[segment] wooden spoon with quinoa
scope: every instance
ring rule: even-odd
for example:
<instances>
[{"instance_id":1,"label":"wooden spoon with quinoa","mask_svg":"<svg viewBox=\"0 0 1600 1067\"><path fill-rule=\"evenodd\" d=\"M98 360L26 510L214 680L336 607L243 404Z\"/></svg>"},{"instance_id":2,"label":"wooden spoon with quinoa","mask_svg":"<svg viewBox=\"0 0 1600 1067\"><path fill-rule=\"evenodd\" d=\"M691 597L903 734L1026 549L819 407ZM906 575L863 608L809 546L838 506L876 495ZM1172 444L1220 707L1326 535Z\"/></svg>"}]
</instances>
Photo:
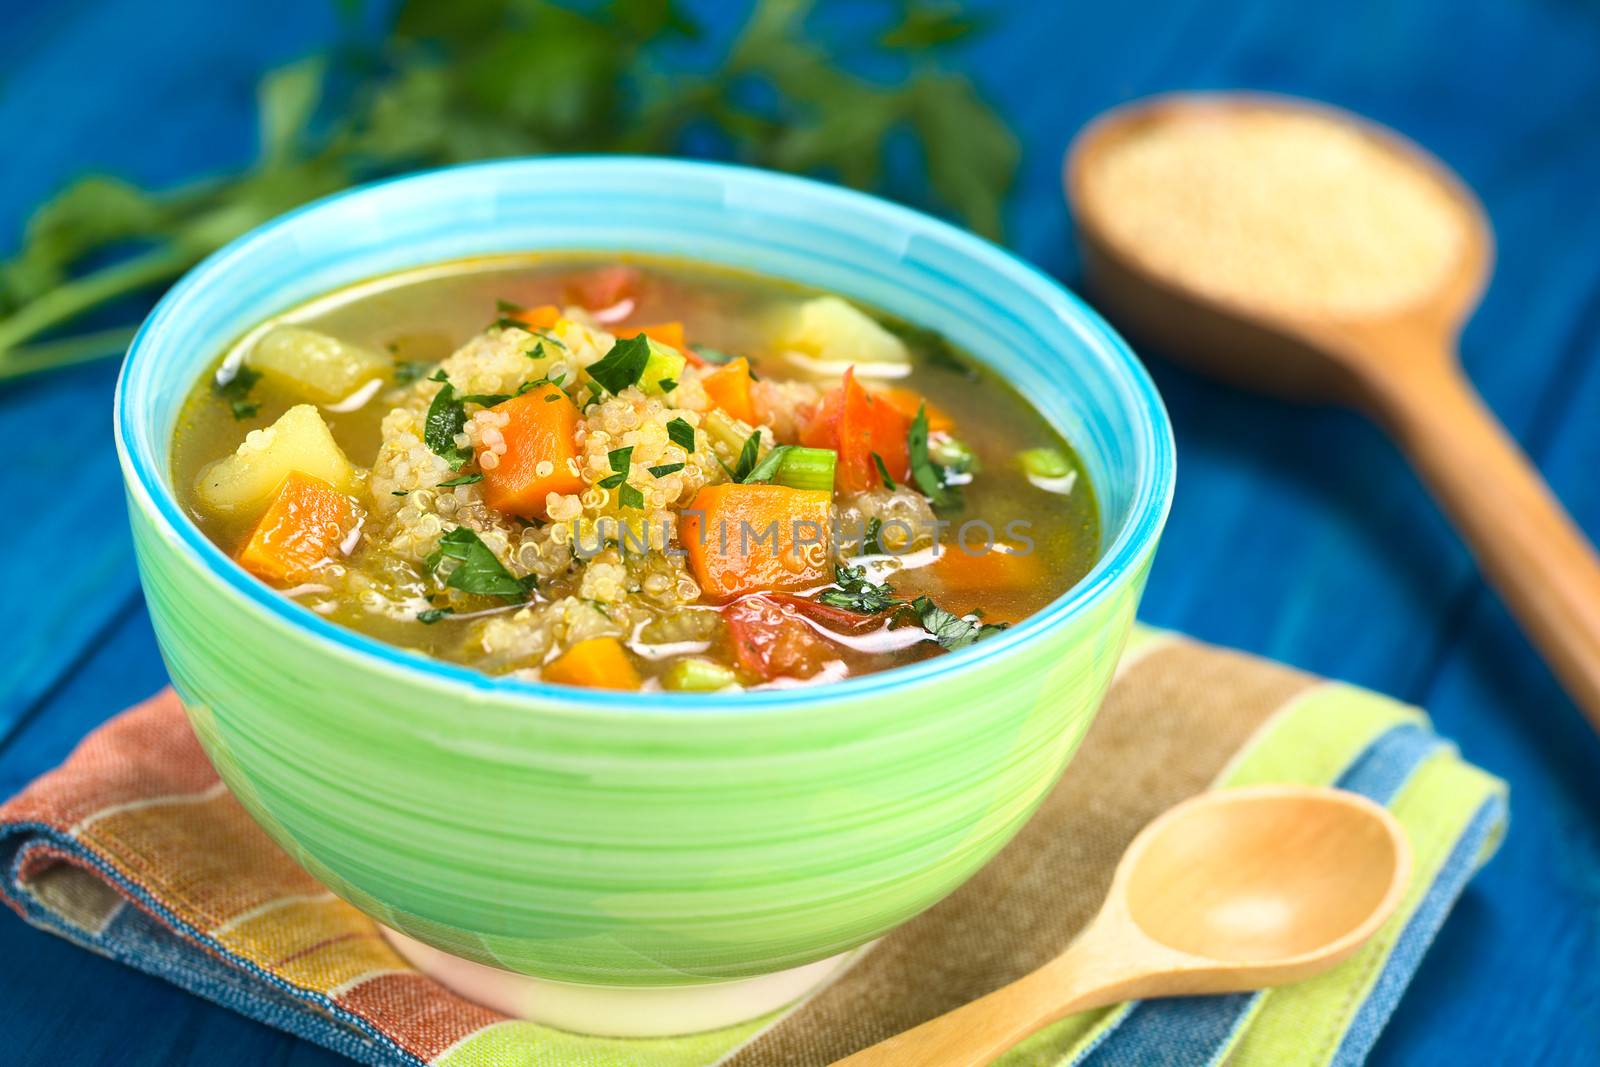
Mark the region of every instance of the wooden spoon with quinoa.
<instances>
[{"instance_id":1,"label":"wooden spoon with quinoa","mask_svg":"<svg viewBox=\"0 0 1600 1067\"><path fill-rule=\"evenodd\" d=\"M1241 385L1299 398L1336 398L1367 410L1400 445L1467 542L1481 567L1591 722L1600 730L1600 565L1593 548L1467 380L1456 357L1459 332L1487 282L1493 254L1491 230L1476 197L1444 165L1398 134L1347 112L1296 98L1249 93L1180 93L1134 102L1101 116L1078 136L1067 157L1064 183L1075 213L1088 284L1108 313L1133 334L1202 371Z\"/></svg>"}]
</instances>

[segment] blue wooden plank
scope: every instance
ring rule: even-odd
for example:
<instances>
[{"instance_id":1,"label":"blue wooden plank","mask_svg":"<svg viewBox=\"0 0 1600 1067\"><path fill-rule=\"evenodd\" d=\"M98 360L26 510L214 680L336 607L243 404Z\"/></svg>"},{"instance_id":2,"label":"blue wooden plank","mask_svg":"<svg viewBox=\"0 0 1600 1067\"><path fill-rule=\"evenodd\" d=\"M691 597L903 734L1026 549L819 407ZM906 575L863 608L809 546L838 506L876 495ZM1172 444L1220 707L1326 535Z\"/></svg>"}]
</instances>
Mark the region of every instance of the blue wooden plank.
<instances>
[{"instance_id":1,"label":"blue wooden plank","mask_svg":"<svg viewBox=\"0 0 1600 1067\"><path fill-rule=\"evenodd\" d=\"M1249 398L1155 362L1180 441L1180 493L1146 601L1147 618L1424 702L1469 757L1513 782L1513 831L1500 856L1469 890L1373 1055L1374 1064L1584 1062L1600 1036L1600 819L1600 747L1472 569L1459 543L1388 443L1355 415ZM1361 109L1417 137L1461 170L1484 195L1501 242L1496 282L1466 336L1465 364L1591 534L1600 531L1600 359L1600 264L1584 251L1600 245L1600 216L1589 209L1600 174L1592 117L1600 108L1599 7L1574 0L1447 5L1439 0L1311 2L1163 0L1145 5L989 5L1001 18L995 35L964 53L964 62L1005 107L1029 149L1011 213L1012 243L1031 259L1070 279L1076 270L1058 185L1059 154L1076 128L1100 108L1147 92L1176 87L1248 85L1305 93ZM0 217L8 224L65 176L106 165L149 179L175 178L243 159L250 150L250 87L258 71L325 38L334 20L320 0L255 9L235 5L79 0L66 5L10 5L0 40L0 127L28 164L0 168ZM57 762L94 722L158 685L161 668L130 578L121 506L104 422L111 371L95 367L0 394L0 433L34 471L61 469L60 432L73 436L68 492L0 540L17 584L0 609L11 655L0 663L0 721L21 720L0 753L0 795ZM0 966L0 1021L22 1061L134 1063L336 1062L325 1054L0 918L0 960L29 959L28 967ZM85 67L83 41L118 41Z\"/></svg>"}]
</instances>

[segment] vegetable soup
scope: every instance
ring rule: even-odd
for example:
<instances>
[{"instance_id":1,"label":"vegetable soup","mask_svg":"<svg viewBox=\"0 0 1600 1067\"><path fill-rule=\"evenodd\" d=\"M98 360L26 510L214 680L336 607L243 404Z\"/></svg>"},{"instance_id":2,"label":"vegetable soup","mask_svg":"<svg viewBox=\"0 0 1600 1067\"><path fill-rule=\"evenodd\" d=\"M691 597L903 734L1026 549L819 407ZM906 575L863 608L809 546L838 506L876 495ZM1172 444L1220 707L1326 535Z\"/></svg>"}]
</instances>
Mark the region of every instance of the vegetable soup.
<instances>
[{"instance_id":1,"label":"vegetable soup","mask_svg":"<svg viewBox=\"0 0 1600 1067\"><path fill-rule=\"evenodd\" d=\"M569 256L477 259L407 272L341 290L258 326L218 359L188 397L173 444L172 465L182 504L206 535L257 577L321 616L379 639L488 672L594 688L702 691L824 682L902 665L978 642L1050 603L1091 569L1101 545L1095 497L1072 450L1018 392L935 334L826 293L700 264L650 259L599 260Z\"/></svg>"}]
</instances>

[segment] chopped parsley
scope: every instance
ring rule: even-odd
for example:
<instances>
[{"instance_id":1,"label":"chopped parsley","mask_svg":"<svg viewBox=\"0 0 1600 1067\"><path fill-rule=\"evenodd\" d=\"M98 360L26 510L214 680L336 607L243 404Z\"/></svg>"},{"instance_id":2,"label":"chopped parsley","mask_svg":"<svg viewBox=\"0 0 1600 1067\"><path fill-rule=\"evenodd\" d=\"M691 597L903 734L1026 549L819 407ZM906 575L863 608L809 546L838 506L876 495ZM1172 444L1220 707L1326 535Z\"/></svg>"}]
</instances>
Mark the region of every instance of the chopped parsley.
<instances>
[{"instance_id":1,"label":"chopped parsley","mask_svg":"<svg viewBox=\"0 0 1600 1067\"><path fill-rule=\"evenodd\" d=\"M498 297L495 302L497 311L503 314L514 314L525 310L524 306Z\"/></svg>"},{"instance_id":2,"label":"chopped parsley","mask_svg":"<svg viewBox=\"0 0 1600 1067\"><path fill-rule=\"evenodd\" d=\"M817 599L823 604L864 615L874 615L903 603L893 593L886 585L877 585L867 580L865 569L858 567L854 568L836 564L835 575L836 588L831 588L820 593Z\"/></svg>"},{"instance_id":3,"label":"chopped parsley","mask_svg":"<svg viewBox=\"0 0 1600 1067\"><path fill-rule=\"evenodd\" d=\"M670 440L681 447L687 452L693 453L695 446L695 430L687 421L680 417L676 417L667 424L667 429Z\"/></svg>"},{"instance_id":4,"label":"chopped parsley","mask_svg":"<svg viewBox=\"0 0 1600 1067\"><path fill-rule=\"evenodd\" d=\"M466 394L459 397L460 401L464 403L473 403L485 407L493 407L512 398L510 394Z\"/></svg>"},{"instance_id":5,"label":"chopped parsley","mask_svg":"<svg viewBox=\"0 0 1600 1067\"><path fill-rule=\"evenodd\" d=\"M680 471L684 469L686 465L682 462L678 463L665 464L648 468L651 475L657 478L661 478Z\"/></svg>"},{"instance_id":6,"label":"chopped parsley","mask_svg":"<svg viewBox=\"0 0 1600 1067\"><path fill-rule=\"evenodd\" d=\"M759 431L755 431L745 439L735 466L730 469L724 465L733 481L743 483L757 470L761 436Z\"/></svg>"},{"instance_id":7,"label":"chopped parsley","mask_svg":"<svg viewBox=\"0 0 1600 1067\"><path fill-rule=\"evenodd\" d=\"M400 361L395 364L393 378L396 383L402 385L410 384L424 377L428 369L433 364L423 361Z\"/></svg>"},{"instance_id":8,"label":"chopped parsley","mask_svg":"<svg viewBox=\"0 0 1600 1067\"><path fill-rule=\"evenodd\" d=\"M718 349L698 344L690 344L689 348L699 357L707 363L718 364L724 364L732 361L735 357Z\"/></svg>"},{"instance_id":9,"label":"chopped parsley","mask_svg":"<svg viewBox=\"0 0 1600 1067\"><path fill-rule=\"evenodd\" d=\"M543 327L530 330L534 335L539 337L545 342L547 342L563 350L569 350L565 342L548 329Z\"/></svg>"},{"instance_id":10,"label":"chopped parsley","mask_svg":"<svg viewBox=\"0 0 1600 1067\"><path fill-rule=\"evenodd\" d=\"M515 578L473 530L464 526L459 526L443 535L436 551L427 557L424 564L436 573L445 559L455 560L457 564L445 580L445 585L470 594L499 597L511 602L520 602L527 599L535 586L535 579L531 574L521 579Z\"/></svg>"},{"instance_id":11,"label":"chopped parsley","mask_svg":"<svg viewBox=\"0 0 1600 1067\"><path fill-rule=\"evenodd\" d=\"M750 484L770 482L779 472L786 455L794 446L780 445L775 447L757 464L741 478L735 479L745 484ZM749 452L751 440L759 443L759 434L753 436L746 442L745 451ZM741 453L740 468L744 467L744 454Z\"/></svg>"},{"instance_id":12,"label":"chopped parsley","mask_svg":"<svg viewBox=\"0 0 1600 1067\"><path fill-rule=\"evenodd\" d=\"M248 400L249 393L261 377L260 373L242 364L234 370L233 375L226 381L213 381L213 392L228 404L233 417L238 421L253 417L259 412L260 403Z\"/></svg>"},{"instance_id":13,"label":"chopped parsley","mask_svg":"<svg viewBox=\"0 0 1600 1067\"><path fill-rule=\"evenodd\" d=\"M677 388L678 384L676 380L669 378L662 378L657 384L663 394L667 394L673 391Z\"/></svg>"},{"instance_id":14,"label":"chopped parsley","mask_svg":"<svg viewBox=\"0 0 1600 1067\"><path fill-rule=\"evenodd\" d=\"M917 616L922 625L942 648L952 651L963 648L1003 631L1007 627L1004 623L989 624L973 621L956 615L938 606L927 596L919 596L910 604L910 608Z\"/></svg>"},{"instance_id":15,"label":"chopped parsley","mask_svg":"<svg viewBox=\"0 0 1600 1067\"><path fill-rule=\"evenodd\" d=\"M536 344L534 348L524 353L527 358L534 360L539 360L545 358L544 343L541 341Z\"/></svg>"},{"instance_id":16,"label":"chopped parsley","mask_svg":"<svg viewBox=\"0 0 1600 1067\"><path fill-rule=\"evenodd\" d=\"M629 507L642 510L644 506L644 499L640 490L629 484L623 483L619 490L619 504L624 507Z\"/></svg>"},{"instance_id":17,"label":"chopped parsley","mask_svg":"<svg viewBox=\"0 0 1600 1067\"><path fill-rule=\"evenodd\" d=\"M443 384L429 405L424 424L424 441L431 451L448 461L452 470L459 470L471 457L471 450L457 445L454 438L464 430L466 419L463 403L442 371L438 371L429 379Z\"/></svg>"},{"instance_id":18,"label":"chopped parsley","mask_svg":"<svg viewBox=\"0 0 1600 1067\"><path fill-rule=\"evenodd\" d=\"M988 624L962 617L943 609L926 596L919 596L908 604L895 596L892 588L868 581L865 568L839 565L835 569L835 587L823 591L816 599L822 604L867 616L879 614L892 609L911 615L942 649L952 651L966 647L1004 630L1006 624Z\"/></svg>"},{"instance_id":19,"label":"chopped parsley","mask_svg":"<svg viewBox=\"0 0 1600 1067\"><path fill-rule=\"evenodd\" d=\"M893 490L898 486L889 472L885 462L877 451L872 451L871 456L882 481L883 487L888 490Z\"/></svg>"},{"instance_id":20,"label":"chopped parsley","mask_svg":"<svg viewBox=\"0 0 1600 1067\"><path fill-rule=\"evenodd\" d=\"M633 445L608 451L608 461L611 469L614 473L598 483L599 487L609 489L624 485L631 466L631 454L633 450Z\"/></svg>"},{"instance_id":21,"label":"chopped parsley","mask_svg":"<svg viewBox=\"0 0 1600 1067\"><path fill-rule=\"evenodd\" d=\"M912 480L920 491L927 496L936 509L947 509L960 506L960 492L947 484L945 470L931 460L929 453L926 405L922 404L911 424L907 438Z\"/></svg>"},{"instance_id":22,"label":"chopped parsley","mask_svg":"<svg viewBox=\"0 0 1600 1067\"><path fill-rule=\"evenodd\" d=\"M482 481L485 476L481 473L473 473L460 476L438 483L439 487L444 488L450 488L477 483Z\"/></svg>"},{"instance_id":23,"label":"chopped parsley","mask_svg":"<svg viewBox=\"0 0 1600 1067\"><path fill-rule=\"evenodd\" d=\"M609 352L599 361L587 367L589 376L612 394L616 394L638 383L642 376L650 356L649 340L641 334L634 337L617 340Z\"/></svg>"},{"instance_id":24,"label":"chopped parsley","mask_svg":"<svg viewBox=\"0 0 1600 1067\"><path fill-rule=\"evenodd\" d=\"M862 543L862 554L883 554L883 548L879 539L883 524L880 518L874 516L868 520L865 530L865 536Z\"/></svg>"},{"instance_id":25,"label":"chopped parsley","mask_svg":"<svg viewBox=\"0 0 1600 1067\"><path fill-rule=\"evenodd\" d=\"M426 625L433 624L454 613L454 608L445 607L443 608L432 608L421 611L416 616L416 620Z\"/></svg>"}]
</instances>

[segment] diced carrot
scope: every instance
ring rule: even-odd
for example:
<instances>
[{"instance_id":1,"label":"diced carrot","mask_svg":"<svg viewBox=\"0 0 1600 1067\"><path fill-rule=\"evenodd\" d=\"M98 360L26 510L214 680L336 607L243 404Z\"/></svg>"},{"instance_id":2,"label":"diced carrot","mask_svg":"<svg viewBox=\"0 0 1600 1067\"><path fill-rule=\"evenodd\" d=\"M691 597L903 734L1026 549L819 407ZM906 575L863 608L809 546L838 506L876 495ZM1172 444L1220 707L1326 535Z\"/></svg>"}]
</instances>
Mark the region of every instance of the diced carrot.
<instances>
[{"instance_id":1,"label":"diced carrot","mask_svg":"<svg viewBox=\"0 0 1600 1067\"><path fill-rule=\"evenodd\" d=\"M638 690L641 686L640 677L619 640L613 637L596 637L576 643L543 668L541 673L544 680L561 684L594 688L618 690Z\"/></svg>"},{"instance_id":2,"label":"diced carrot","mask_svg":"<svg viewBox=\"0 0 1600 1067\"><path fill-rule=\"evenodd\" d=\"M521 309L507 316L534 329L552 329L562 317L560 308L554 305L544 305L536 307Z\"/></svg>"},{"instance_id":3,"label":"diced carrot","mask_svg":"<svg viewBox=\"0 0 1600 1067\"><path fill-rule=\"evenodd\" d=\"M257 576L276 582L299 582L311 575L320 565L340 554L343 542L357 526L361 516L353 499L322 479L296 471L289 474L237 557L239 564Z\"/></svg>"},{"instance_id":4,"label":"diced carrot","mask_svg":"<svg viewBox=\"0 0 1600 1067\"><path fill-rule=\"evenodd\" d=\"M886 400L908 420L914 419L919 408L925 404L924 398L913 390L903 387L889 387L877 391L877 395ZM926 404L926 414L929 430L935 432L947 432L954 428L954 422L946 413L931 404Z\"/></svg>"},{"instance_id":5,"label":"diced carrot","mask_svg":"<svg viewBox=\"0 0 1600 1067\"><path fill-rule=\"evenodd\" d=\"M837 650L806 623L791 608L759 595L738 600L723 609L734 657L745 671L764 680L780 677L807 678L817 673L829 660L838 658Z\"/></svg>"},{"instance_id":6,"label":"diced carrot","mask_svg":"<svg viewBox=\"0 0 1600 1067\"><path fill-rule=\"evenodd\" d=\"M1047 581L1043 559L1035 547L1029 550L999 541L986 551L978 544L973 544L970 552L955 543L945 545L936 560L926 567L902 571L895 581L895 588L903 593L924 592L934 597L944 607L958 615L980 610L987 622L1019 622L1023 613L1011 611L1006 605L1016 601L1016 592L1040 586Z\"/></svg>"},{"instance_id":7,"label":"diced carrot","mask_svg":"<svg viewBox=\"0 0 1600 1067\"><path fill-rule=\"evenodd\" d=\"M568 299L592 311L605 310L637 297L643 275L638 268L622 265L612 265L576 275L568 280L566 290Z\"/></svg>"},{"instance_id":8,"label":"diced carrot","mask_svg":"<svg viewBox=\"0 0 1600 1067\"><path fill-rule=\"evenodd\" d=\"M909 456L907 438L911 420L887 400L871 393L858 383L851 368L845 372L843 383L824 397L811 421L801 432L801 442L809 447L832 448L838 452L836 487L845 494L857 494L882 485L882 477L873 458L875 452L895 482L905 482L909 477Z\"/></svg>"},{"instance_id":9,"label":"diced carrot","mask_svg":"<svg viewBox=\"0 0 1600 1067\"><path fill-rule=\"evenodd\" d=\"M620 331L627 336L633 336L640 333L660 343L681 351L686 350L685 328L681 321L670 321L637 328L627 327Z\"/></svg>"},{"instance_id":10,"label":"diced carrot","mask_svg":"<svg viewBox=\"0 0 1600 1067\"><path fill-rule=\"evenodd\" d=\"M827 546L830 524L831 494L824 490L801 490L779 485L727 483L703 487L679 519L679 538L697 582L707 598L718 603L755 591L794 590L826 584L829 577Z\"/></svg>"},{"instance_id":11,"label":"diced carrot","mask_svg":"<svg viewBox=\"0 0 1600 1067\"><path fill-rule=\"evenodd\" d=\"M748 360L744 357L738 357L717 369L702 381L706 390L715 405L733 417L753 426L755 420L755 413L750 390L752 382Z\"/></svg>"},{"instance_id":12,"label":"diced carrot","mask_svg":"<svg viewBox=\"0 0 1600 1067\"><path fill-rule=\"evenodd\" d=\"M546 518L547 495L552 492L570 494L582 492L586 485L578 473L576 431L580 416L577 408L558 386L547 382L490 409L508 415L510 421L499 430L507 448L492 467L483 464L484 499L494 509L526 518Z\"/></svg>"}]
</instances>

